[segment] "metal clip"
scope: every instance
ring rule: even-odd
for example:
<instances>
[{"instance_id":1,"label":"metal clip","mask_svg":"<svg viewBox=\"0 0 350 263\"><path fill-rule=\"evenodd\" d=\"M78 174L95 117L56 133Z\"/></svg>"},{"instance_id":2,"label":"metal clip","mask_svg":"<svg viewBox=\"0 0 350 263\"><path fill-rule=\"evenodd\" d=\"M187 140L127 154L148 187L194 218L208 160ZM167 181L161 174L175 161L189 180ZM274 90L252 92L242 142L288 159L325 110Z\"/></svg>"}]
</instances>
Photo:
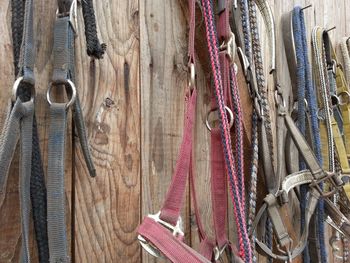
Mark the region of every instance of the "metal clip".
<instances>
[{"instance_id":1,"label":"metal clip","mask_svg":"<svg viewBox=\"0 0 350 263\"><path fill-rule=\"evenodd\" d=\"M156 222L160 224L169 230L171 230L174 237L183 236L184 236L184 234L182 230L182 221L181 217L179 217L176 225L174 226L169 223L162 220L160 218L161 211L160 211L156 214L149 214L148 217L152 219ZM157 248L145 239L142 235L138 235L138 240L143 248L150 254L155 257L162 257L162 255L158 248Z\"/></svg>"},{"instance_id":2,"label":"metal clip","mask_svg":"<svg viewBox=\"0 0 350 263\"><path fill-rule=\"evenodd\" d=\"M231 61L231 64L233 64L235 57L236 53L236 49L235 36L233 32L230 33L230 38L225 42L222 43L219 49L222 51L225 50L227 51L227 55L228 55Z\"/></svg>"}]
</instances>

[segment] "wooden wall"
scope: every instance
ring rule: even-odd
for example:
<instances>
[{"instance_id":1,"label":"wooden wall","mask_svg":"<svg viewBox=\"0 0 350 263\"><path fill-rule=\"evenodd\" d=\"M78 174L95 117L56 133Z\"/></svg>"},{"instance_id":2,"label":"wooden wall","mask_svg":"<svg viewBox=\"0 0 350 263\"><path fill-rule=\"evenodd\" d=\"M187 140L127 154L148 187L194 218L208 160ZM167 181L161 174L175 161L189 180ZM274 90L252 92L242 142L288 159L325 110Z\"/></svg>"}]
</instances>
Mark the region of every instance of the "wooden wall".
<instances>
[{"instance_id":1,"label":"wooden wall","mask_svg":"<svg viewBox=\"0 0 350 263\"><path fill-rule=\"evenodd\" d=\"M137 227L144 216L159 210L167 190L175 164L182 134L184 105L183 101L187 78L187 26L186 17L188 13L186 0L107 0L94 2L100 38L109 46L103 61L94 61L86 56L82 16L79 9L79 37L76 42L77 54L77 84L86 121L93 156L97 170L97 177L92 179L88 176L78 142L70 126L68 130L66 169L66 186L67 218L72 259L77 262L160 262L141 250L136 238ZM305 11L309 36L313 25L337 28L329 33L336 43L342 36L350 36L350 2L346 0L309 0L291 1L269 0L275 15L277 27L277 65L282 86L288 88L290 84L280 27L281 15L297 4L304 6L312 3L313 7ZM35 22L37 59L36 64L37 89L36 110L38 118L41 148L46 169L47 158L48 110L46 99L46 90L52 71L52 32L56 9L56 2L35 0ZM197 67L197 84L199 93L195 142L195 157L199 202L206 229L212 233L210 210L209 181L209 135L204 125L209 102L209 92L206 86L208 66L202 59ZM18 192L18 160L14 160L5 193L0 195L0 262L17 262L21 245ZM14 79L12 58L10 1L4 0L0 2L0 77L0 123L4 121L4 113ZM183 212L186 240L197 248L196 227L193 215L193 208L187 194ZM197 50L206 48L202 35L198 35ZM34 262L37 262L34 241L32 247ZM234 223L230 221L230 235L234 230ZM199 32L203 27L203 21L198 21ZM264 44L266 39L262 32Z\"/></svg>"}]
</instances>

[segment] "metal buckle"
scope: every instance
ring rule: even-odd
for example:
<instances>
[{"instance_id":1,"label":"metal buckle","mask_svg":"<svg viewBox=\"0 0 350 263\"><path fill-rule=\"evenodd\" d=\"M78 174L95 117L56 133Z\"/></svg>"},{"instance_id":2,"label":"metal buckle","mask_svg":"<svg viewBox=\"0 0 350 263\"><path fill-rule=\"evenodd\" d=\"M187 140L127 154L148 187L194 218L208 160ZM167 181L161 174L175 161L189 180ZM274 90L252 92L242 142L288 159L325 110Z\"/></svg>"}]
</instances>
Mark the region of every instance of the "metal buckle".
<instances>
[{"instance_id":1,"label":"metal buckle","mask_svg":"<svg viewBox=\"0 0 350 263\"><path fill-rule=\"evenodd\" d=\"M235 36L233 32L231 32L230 35L229 39L221 44L220 48L219 46L220 51L226 50L228 56L229 56L231 63L232 64L233 64L235 57L236 53L236 49Z\"/></svg>"},{"instance_id":2,"label":"metal buckle","mask_svg":"<svg viewBox=\"0 0 350 263\"><path fill-rule=\"evenodd\" d=\"M215 246L213 252L214 250L214 256L215 262L219 260L226 249L228 244L226 243L221 249L217 246Z\"/></svg>"},{"instance_id":3,"label":"metal buckle","mask_svg":"<svg viewBox=\"0 0 350 263\"><path fill-rule=\"evenodd\" d=\"M344 232L341 229L341 228L343 225L345 221L344 222L344 218L343 217L339 226L334 222L330 216L327 216L326 221L326 222L338 232L344 236L346 236Z\"/></svg>"},{"instance_id":4,"label":"metal buckle","mask_svg":"<svg viewBox=\"0 0 350 263\"><path fill-rule=\"evenodd\" d=\"M160 219L161 210L158 213L154 214L150 214L147 216L155 221L155 222L160 224L166 228L172 231L173 236L177 237L180 236L184 236L184 234L182 230L182 221L181 217L179 217L176 225L174 226ZM138 235L138 240L143 248L151 255L155 257L162 257L162 255L158 248L157 248L148 241L141 235Z\"/></svg>"},{"instance_id":5,"label":"metal buckle","mask_svg":"<svg viewBox=\"0 0 350 263\"><path fill-rule=\"evenodd\" d=\"M278 85L277 83L276 88L274 95L276 106L281 106L285 109L287 105L286 106L286 101L281 90L281 88L279 84Z\"/></svg>"}]
</instances>

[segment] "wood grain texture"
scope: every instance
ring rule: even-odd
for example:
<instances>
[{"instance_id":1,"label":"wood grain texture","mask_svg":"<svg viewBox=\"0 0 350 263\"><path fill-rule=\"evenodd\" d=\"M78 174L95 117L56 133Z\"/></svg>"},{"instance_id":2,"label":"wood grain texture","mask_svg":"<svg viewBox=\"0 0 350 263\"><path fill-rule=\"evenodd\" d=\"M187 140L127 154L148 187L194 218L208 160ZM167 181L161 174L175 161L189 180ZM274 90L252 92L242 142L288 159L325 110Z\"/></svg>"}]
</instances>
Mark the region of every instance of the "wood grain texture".
<instances>
[{"instance_id":1,"label":"wood grain texture","mask_svg":"<svg viewBox=\"0 0 350 263\"><path fill-rule=\"evenodd\" d=\"M84 28L80 6L78 10L78 37L76 41L76 51L77 85L86 122L92 153L97 170L97 178L89 178L80 148L71 122L67 132L66 159L66 192L68 233L71 240L71 255L74 262L165 262L160 259L155 259L142 250L137 241L137 228L142 219L150 213L156 213L161 208L174 170L183 131L184 99L188 72L187 65L188 9L186 0L123 0L94 1L100 39L108 45L104 60L90 60L85 51ZM197 197L205 230L213 236L210 191L210 136L204 124L210 101L209 75L210 71L203 20L197 19L196 47L198 52L198 61L196 69L198 94L195 132L194 155ZM278 78L286 93L291 85L281 31L281 16L295 6L313 4L312 8L304 10L310 46L311 30L316 24L327 28L338 27L329 33L335 44L344 36L350 36L350 19L347 15L350 11L350 2L346 0L299 0L287 1L269 0L274 13L277 29L277 56ZM45 95L52 71L52 37L56 6L55 2L35 1L35 22L37 59L36 63L37 89L36 110L39 126L40 140L46 171L47 165L48 111ZM0 262L18 262L21 243L18 192L18 159L13 162L5 194L0 195ZM14 79L12 62L11 13L9 1L1 1L0 6L0 61L1 76L0 111L4 112ZM199 244L192 200L187 189L182 214L186 233L185 241L196 249ZM292 220L298 216L299 204L295 199L283 210L289 230L298 229L298 220ZM264 64L267 74L269 53L264 25L260 22L261 41L264 48ZM231 207L229 211L229 225L228 232L231 239L235 241L235 226ZM240 87L242 105L249 103L249 97L244 87ZM37 261L35 244L32 240L33 263ZM250 110L244 106L243 113L250 117ZM269 102L274 107L272 91ZM268 86L272 87L272 78L268 78ZM245 121L244 125L249 132L249 122ZM4 114L0 114L0 124L4 119ZM259 262L265 262L264 257L259 257ZM265 189L259 188L260 196ZM334 257L329 253L330 263ZM197 17L201 15L198 8Z\"/></svg>"},{"instance_id":2,"label":"wood grain texture","mask_svg":"<svg viewBox=\"0 0 350 263\"><path fill-rule=\"evenodd\" d=\"M91 149L97 172L96 178L89 178L78 141L75 142L74 199L74 234L75 242L73 254L76 262L138 262L140 258L140 248L136 238L136 230L139 223L140 213L140 99L139 72L139 21L138 0L131 1L94 1L99 35L101 40L107 44L107 52L102 60L98 61L89 59L86 55L82 16L79 16L79 35L77 49L77 56L78 82Z\"/></svg>"},{"instance_id":3,"label":"wood grain texture","mask_svg":"<svg viewBox=\"0 0 350 263\"><path fill-rule=\"evenodd\" d=\"M140 2L140 16L141 28L140 35L141 51L140 55L141 59L140 69L141 73L141 124L142 166L141 172L142 184L142 218L151 213L157 213L160 209L169 185L176 161L182 136L184 109L184 94L187 83L187 57L186 20L177 1L148 0ZM189 233L189 207L188 198L185 198L182 214L186 233ZM154 262L154 258L143 251L142 256L142 262ZM185 239L189 241L188 234Z\"/></svg>"}]
</instances>

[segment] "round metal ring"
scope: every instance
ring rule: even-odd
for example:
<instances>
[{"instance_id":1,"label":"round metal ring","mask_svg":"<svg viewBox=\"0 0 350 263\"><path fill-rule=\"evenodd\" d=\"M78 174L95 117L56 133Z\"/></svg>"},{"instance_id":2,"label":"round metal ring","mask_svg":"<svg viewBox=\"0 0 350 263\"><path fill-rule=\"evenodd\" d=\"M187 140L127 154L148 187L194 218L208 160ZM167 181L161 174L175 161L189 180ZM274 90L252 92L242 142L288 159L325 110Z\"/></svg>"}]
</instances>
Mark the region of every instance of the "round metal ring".
<instances>
[{"instance_id":1,"label":"round metal ring","mask_svg":"<svg viewBox=\"0 0 350 263\"><path fill-rule=\"evenodd\" d=\"M229 107L227 106L225 106L225 109L228 113L229 117L229 121L230 129L233 125L234 121L233 113ZM209 123L209 117L211 113L216 111L219 109L217 108L211 110L207 113L206 120L206 126L209 131L213 130L212 129L212 128Z\"/></svg>"},{"instance_id":2,"label":"round metal ring","mask_svg":"<svg viewBox=\"0 0 350 263\"><path fill-rule=\"evenodd\" d=\"M332 107L335 107L339 105L340 104L340 100L338 96L335 94L331 94L331 99Z\"/></svg>"},{"instance_id":3,"label":"round metal ring","mask_svg":"<svg viewBox=\"0 0 350 263\"><path fill-rule=\"evenodd\" d=\"M343 106L341 105L346 105L350 103L350 93L347 91L343 91L338 94L339 104L339 105Z\"/></svg>"},{"instance_id":4,"label":"round metal ring","mask_svg":"<svg viewBox=\"0 0 350 263\"><path fill-rule=\"evenodd\" d=\"M20 85L24 78L23 77L18 77L14 83L12 90L12 94L11 98L12 102L14 102L16 101L18 96L17 95L18 89ZM34 85L30 85L31 93L30 101L32 101L33 103L35 96L35 89Z\"/></svg>"},{"instance_id":5,"label":"round metal ring","mask_svg":"<svg viewBox=\"0 0 350 263\"><path fill-rule=\"evenodd\" d=\"M71 91L71 96L70 100L66 103L66 109L67 109L75 102L77 94L75 85L71 80L67 79L66 82L60 83L54 83L56 84L50 83L50 84L47 91L47 100L50 106L51 106L53 102L52 101L50 97L51 91L53 86L58 85L65 85L70 87Z\"/></svg>"}]
</instances>

